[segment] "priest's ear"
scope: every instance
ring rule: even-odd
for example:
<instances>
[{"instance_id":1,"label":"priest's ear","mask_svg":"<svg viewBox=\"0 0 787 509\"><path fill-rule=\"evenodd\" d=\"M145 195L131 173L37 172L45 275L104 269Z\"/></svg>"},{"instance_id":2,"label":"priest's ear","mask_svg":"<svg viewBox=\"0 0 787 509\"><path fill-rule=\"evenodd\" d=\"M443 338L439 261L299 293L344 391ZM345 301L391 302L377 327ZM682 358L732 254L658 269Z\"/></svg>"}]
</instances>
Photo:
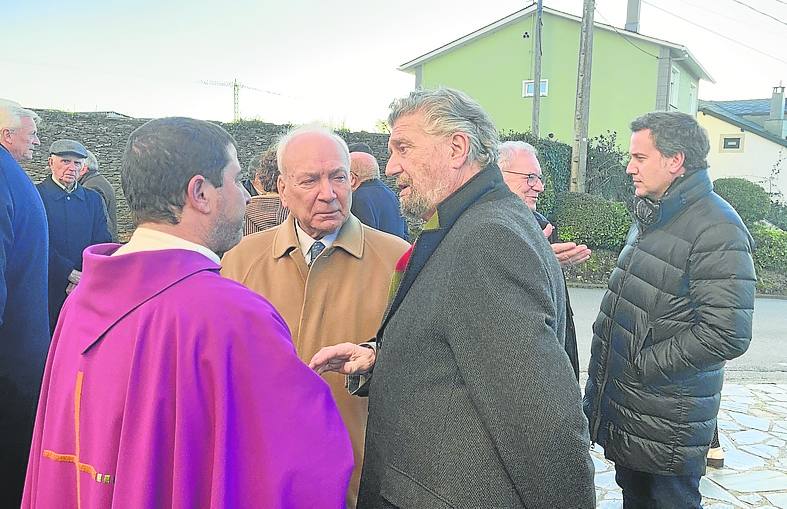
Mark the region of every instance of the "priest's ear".
<instances>
[{"instance_id":1,"label":"priest's ear","mask_svg":"<svg viewBox=\"0 0 787 509\"><path fill-rule=\"evenodd\" d=\"M213 209L216 198L217 192L215 188L203 175L197 174L190 179L187 186L185 198L184 208L188 206L204 214L210 214Z\"/></svg>"}]
</instances>

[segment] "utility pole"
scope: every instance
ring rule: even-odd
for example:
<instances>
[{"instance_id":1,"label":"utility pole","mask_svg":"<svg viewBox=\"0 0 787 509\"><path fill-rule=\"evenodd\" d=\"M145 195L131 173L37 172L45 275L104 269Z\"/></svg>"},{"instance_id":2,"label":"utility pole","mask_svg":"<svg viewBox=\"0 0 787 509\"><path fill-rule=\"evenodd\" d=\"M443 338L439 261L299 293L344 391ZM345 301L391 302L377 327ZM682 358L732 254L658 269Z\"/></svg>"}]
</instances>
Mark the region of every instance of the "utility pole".
<instances>
[{"instance_id":1,"label":"utility pole","mask_svg":"<svg viewBox=\"0 0 787 509\"><path fill-rule=\"evenodd\" d=\"M542 50L541 46L542 38L542 24L543 4L543 0L538 0L536 10L534 36L535 36L534 47L534 53L535 57L534 62L533 102L532 111L531 129L535 137L539 138L540 102L541 63L542 57Z\"/></svg>"},{"instance_id":2,"label":"utility pole","mask_svg":"<svg viewBox=\"0 0 787 509\"><path fill-rule=\"evenodd\" d=\"M574 130L574 138L572 148L570 192L585 192L585 178L587 163L588 129L589 119L591 73L595 0L584 0L583 15L582 19L579 54Z\"/></svg>"}]
</instances>

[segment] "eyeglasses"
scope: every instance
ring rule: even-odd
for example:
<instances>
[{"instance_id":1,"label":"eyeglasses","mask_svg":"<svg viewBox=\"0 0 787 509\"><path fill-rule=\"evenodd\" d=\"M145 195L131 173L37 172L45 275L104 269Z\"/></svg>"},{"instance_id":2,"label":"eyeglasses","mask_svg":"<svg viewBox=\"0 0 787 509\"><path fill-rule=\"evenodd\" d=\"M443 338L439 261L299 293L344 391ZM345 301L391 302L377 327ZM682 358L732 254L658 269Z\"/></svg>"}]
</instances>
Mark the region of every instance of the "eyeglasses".
<instances>
[{"instance_id":1,"label":"eyeglasses","mask_svg":"<svg viewBox=\"0 0 787 509\"><path fill-rule=\"evenodd\" d=\"M543 174L539 175L534 173L524 173L505 170L501 170L505 173L515 174L527 177L527 184L531 187L535 185L537 180L544 184L544 178Z\"/></svg>"}]
</instances>

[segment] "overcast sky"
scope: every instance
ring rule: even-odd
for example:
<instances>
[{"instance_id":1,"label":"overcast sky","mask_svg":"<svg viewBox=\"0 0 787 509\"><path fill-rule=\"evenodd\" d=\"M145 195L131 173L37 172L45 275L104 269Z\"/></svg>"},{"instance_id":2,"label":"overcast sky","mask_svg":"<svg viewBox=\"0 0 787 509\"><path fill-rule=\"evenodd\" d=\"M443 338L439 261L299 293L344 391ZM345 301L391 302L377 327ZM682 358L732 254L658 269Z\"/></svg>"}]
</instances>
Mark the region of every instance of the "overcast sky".
<instances>
[{"instance_id":1,"label":"overcast sky","mask_svg":"<svg viewBox=\"0 0 787 509\"><path fill-rule=\"evenodd\" d=\"M407 93L415 85L413 76L395 70L399 65L529 5L530 1L426 0L296 0L273 2L266 0L187 1L147 0L38 0L34 2L10 1L3 6L0 34L0 97L16 100L29 107L82 111L112 110L138 117L181 115L224 121L232 120L232 88L208 85L200 81L237 81L266 92L244 89L239 96L242 116L278 123L326 122L334 126L373 130L377 120L385 118L390 100ZM640 33L686 45L718 83L701 82L700 99L769 98L773 86L787 81L787 4L786 0L643 0ZM625 23L626 0L597 0L596 20L622 27ZM544 0L546 6L581 16L582 0ZM675 14L718 33L714 34L677 18ZM777 18L779 22L744 6L741 2Z\"/></svg>"}]
</instances>

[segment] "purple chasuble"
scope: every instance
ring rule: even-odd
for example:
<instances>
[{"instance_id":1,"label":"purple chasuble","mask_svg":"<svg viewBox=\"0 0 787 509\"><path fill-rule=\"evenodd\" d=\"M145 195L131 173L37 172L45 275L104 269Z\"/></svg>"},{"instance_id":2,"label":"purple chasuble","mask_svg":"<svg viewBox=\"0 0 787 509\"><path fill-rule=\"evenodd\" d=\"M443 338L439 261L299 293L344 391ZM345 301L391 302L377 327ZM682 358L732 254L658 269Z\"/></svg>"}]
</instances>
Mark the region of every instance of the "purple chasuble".
<instances>
[{"instance_id":1,"label":"purple chasuble","mask_svg":"<svg viewBox=\"0 0 787 509\"><path fill-rule=\"evenodd\" d=\"M286 323L267 300L219 274L219 266L199 253L178 249L132 253L110 258L118 245L107 244L88 247L84 253L84 273L79 286L67 300L50 347L37 413L22 508L342 508L353 464L350 441L327 384L297 358Z\"/></svg>"}]
</instances>

